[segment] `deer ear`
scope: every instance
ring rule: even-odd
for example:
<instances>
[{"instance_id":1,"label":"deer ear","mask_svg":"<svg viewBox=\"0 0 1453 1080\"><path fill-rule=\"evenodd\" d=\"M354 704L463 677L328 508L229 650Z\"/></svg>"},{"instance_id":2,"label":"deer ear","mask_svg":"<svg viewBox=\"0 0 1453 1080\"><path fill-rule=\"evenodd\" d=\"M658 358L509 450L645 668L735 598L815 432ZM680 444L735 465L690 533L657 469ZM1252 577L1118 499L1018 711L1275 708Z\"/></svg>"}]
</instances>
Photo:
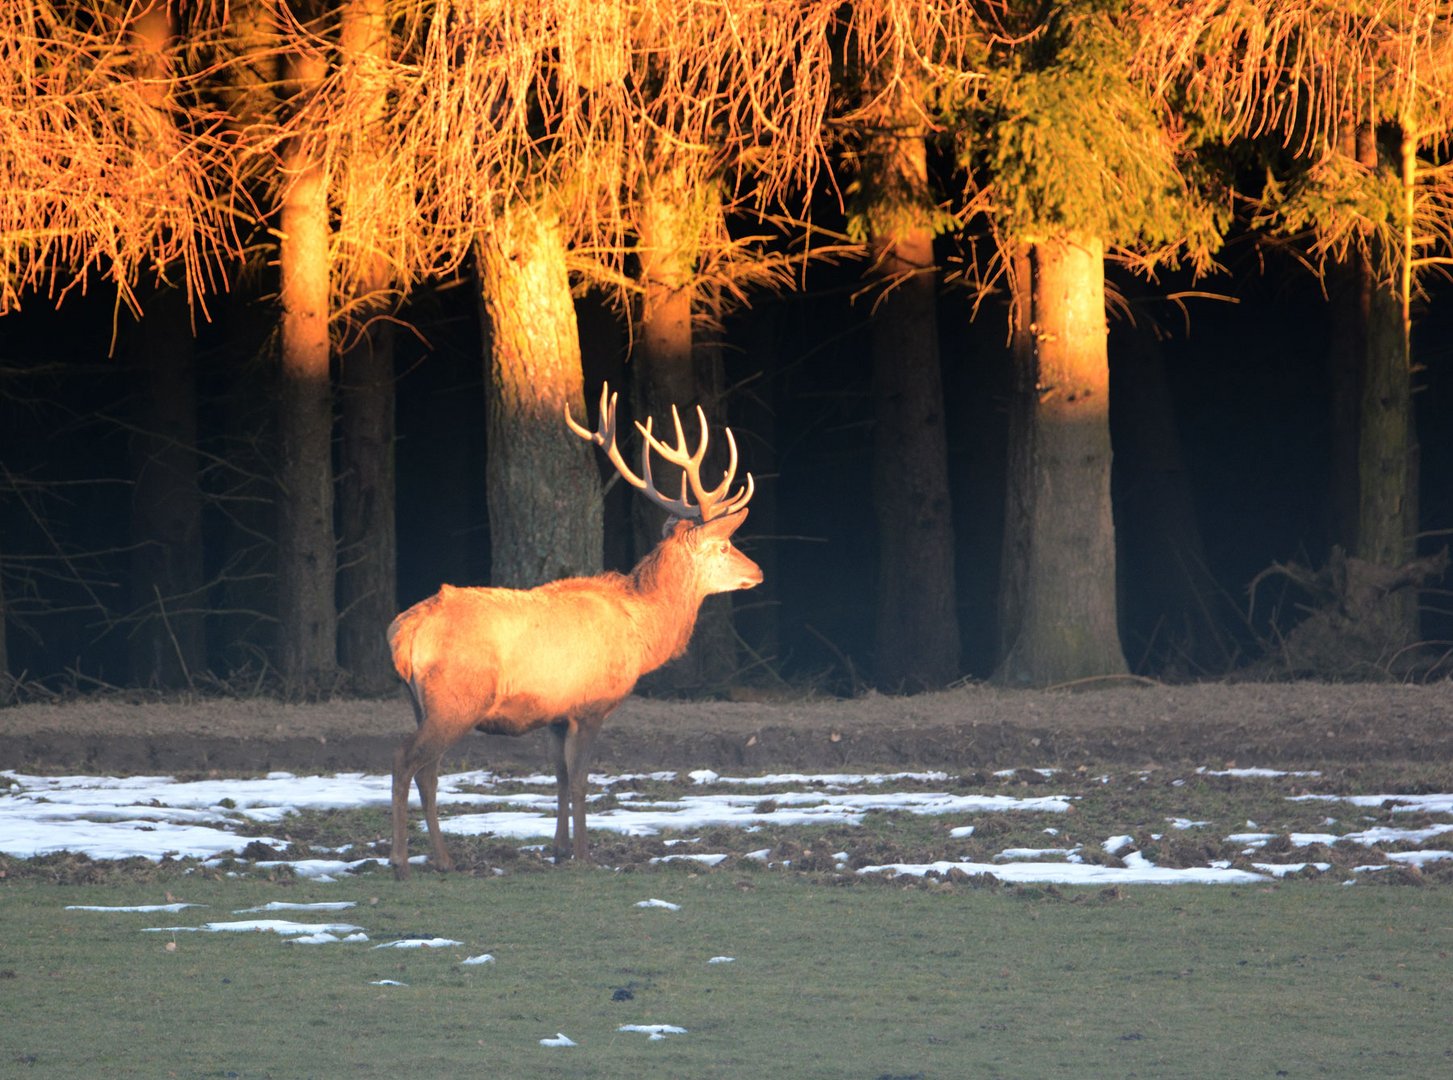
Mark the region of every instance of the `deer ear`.
<instances>
[{"instance_id":1,"label":"deer ear","mask_svg":"<svg viewBox=\"0 0 1453 1080\"><path fill-rule=\"evenodd\" d=\"M731 513L696 526L702 535L710 539L727 539L745 522L748 510L744 508L738 511Z\"/></svg>"}]
</instances>

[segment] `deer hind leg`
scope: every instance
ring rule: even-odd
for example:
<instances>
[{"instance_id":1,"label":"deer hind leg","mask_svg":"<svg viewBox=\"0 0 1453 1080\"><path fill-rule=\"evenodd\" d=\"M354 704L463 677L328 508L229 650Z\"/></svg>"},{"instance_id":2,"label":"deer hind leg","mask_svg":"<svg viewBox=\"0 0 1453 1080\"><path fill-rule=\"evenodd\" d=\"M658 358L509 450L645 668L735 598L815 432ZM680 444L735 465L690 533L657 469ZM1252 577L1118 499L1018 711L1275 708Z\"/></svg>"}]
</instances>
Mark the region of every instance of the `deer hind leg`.
<instances>
[{"instance_id":1,"label":"deer hind leg","mask_svg":"<svg viewBox=\"0 0 1453 1080\"><path fill-rule=\"evenodd\" d=\"M453 862L445 844L439 824L437 809L437 792L440 760L438 756L418 768L415 779L424 813L431 845L434 867L444 873L453 869Z\"/></svg>"},{"instance_id":2,"label":"deer hind leg","mask_svg":"<svg viewBox=\"0 0 1453 1080\"><path fill-rule=\"evenodd\" d=\"M416 777L429 828L437 867L442 870L450 869L452 864L444 848L438 827L435 797L439 759L451 741L430 730L427 724L422 725L395 750L392 781L392 809L393 837L390 859L396 879L403 880L410 876L408 857L408 802L410 788Z\"/></svg>"}]
</instances>

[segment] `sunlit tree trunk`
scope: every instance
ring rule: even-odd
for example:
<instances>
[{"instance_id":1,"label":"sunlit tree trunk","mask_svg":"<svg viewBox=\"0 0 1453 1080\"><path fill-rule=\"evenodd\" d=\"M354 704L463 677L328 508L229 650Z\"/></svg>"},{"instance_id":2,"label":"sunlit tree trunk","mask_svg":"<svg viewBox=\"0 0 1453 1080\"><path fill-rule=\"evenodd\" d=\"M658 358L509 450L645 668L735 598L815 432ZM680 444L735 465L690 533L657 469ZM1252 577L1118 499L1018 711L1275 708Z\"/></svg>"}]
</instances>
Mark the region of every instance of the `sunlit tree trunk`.
<instances>
[{"instance_id":1,"label":"sunlit tree trunk","mask_svg":"<svg viewBox=\"0 0 1453 1080\"><path fill-rule=\"evenodd\" d=\"M576 319L567 271L565 241L559 220L540 208L519 204L506 209L477 245L482 304L492 344L486 372L488 460L487 471L492 585L527 588L557 578L600 572L602 559L602 506L598 471L590 446L566 430L562 414L567 405L578 418L584 415L584 390Z\"/></svg>"},{"instance_id":2,"label":"sunlit tree trunk","mask_svg":"<svg viewBox=\"0 0 1453 1080\"><path fill-rule=\"evenodd\" d=\"M138 377L135 422L130 448L133 480L131 585L133 610L142 618L130 636L131 680L142 684L169 687L187 686L206 667L201 509L198 466L194 345L187 297L180 289L163 285L152 291L133 351L133 365ZM150 106L153 127L145 134L162 162L180 142L170 114L167 50L175 32L167 4L159 0L140 14L132 25L139 90Z\"/></svg>"},{"instance_id":3,"label":"sunlit tree trunk","mask_svg":"<svg viewBox=\"0 0 1453 1080\"><path fill-rule=\"evenodd\" d=\"M692 180L684 163L678 162L655 169L640 193L636 209L637 252L642 295L631 358L633 408L637 418L654 417L658 432L669 421L671 405L676 405L688 426L698 404L714 423L722 423L719 401L721 378L716 344L697 335L694 324L698 306L697 259L707 214L719 213L714 192ZM727 681L736 668L731 594L719 594L703 603L688 652L642 680L642 688L649 691L698 690ZM661 541L663 520L661 510L640 498L631 500L635 555L641 558ZM678 489L680 470L658 462L657 481L666 492ZM725 450L718 439L707 459L708 470L725 461Z\"/></svg>"},{"instance_id":4,"label":"sunlit tree trunk","mask_svg":"<svg viewBox=\"0 0 1453 1080\"><path fill-rule=\"evenodd\" d=\"M385 631L397 611L394 443L394 332L388 269L380 253L371 253L356 279L356 315L339 358L340 468L337 490L340 535L338 580L339 660L358 689L379 693L395 684ZM342 210L345 218L360 211L355 202L371 175L370 163L386 152L377 130L387 103L379 69L387 57L389 27L385 0L350 0L341 11L340 52L346 66L350 102L367 112L358 126L362 136L351 149L350 172L355 179L345 191Z\"/></svg>"},{"instance_id":5,"label":"sunlit tree trunk","mask_svg":"<svg viewBox=\"0 0 1453 1080\"><path fill-rule=\"evenodd\" d=\"M865 212L878 231L870 239L873 273L882 283L870 325L874 411L873 506L878 538L878 570L875 612L875 678L881 688L917 690L940 687L959 676L960 654L954 548L937 317L936 279L932 228L917 221L928 185L925 138L894 117L892 125L874 136L865 162L875 175L869 181L878 201Z\"/></svg>"},{"instance_id":6,"label":"sunlit tree trunk","mask_svg":"<svg viewBox=\"0 0 1453 1080\"><path fill-rule=\"evenodd\" d=\"M336 559L332 459L332 401L329 377L330 232L327 177L317 149L304 134L283 145L281 167L284 177L280 219L280 374L279 431L281 459L279 470L279 659L282 676L292 688L309 692L327 686L335 676L337 660L337 622L335 604ZM298 49L284 57L284 85L298 101L319 88L326 74L326 60L320 53Z\"/></svg>"},{"instance_id":7,"label":"sunlit tree trunk","mask_svg":"<svg viewBox=\"0 0 1453 1080\"><path fill-rule=\"evenodd\" d=\"M1127 671L1117 627L1115 534L1110 499L1109 383L1102 242L1098 238L1073 236L1036 242L1029 253L1031 320L1037 359L1036 401L1032 418L1032 479L1029 491L1027 555L1019 629L997 676L1010 685L1050 685L1086 678L1122 674Z\"/></svg>"}]
</instances>

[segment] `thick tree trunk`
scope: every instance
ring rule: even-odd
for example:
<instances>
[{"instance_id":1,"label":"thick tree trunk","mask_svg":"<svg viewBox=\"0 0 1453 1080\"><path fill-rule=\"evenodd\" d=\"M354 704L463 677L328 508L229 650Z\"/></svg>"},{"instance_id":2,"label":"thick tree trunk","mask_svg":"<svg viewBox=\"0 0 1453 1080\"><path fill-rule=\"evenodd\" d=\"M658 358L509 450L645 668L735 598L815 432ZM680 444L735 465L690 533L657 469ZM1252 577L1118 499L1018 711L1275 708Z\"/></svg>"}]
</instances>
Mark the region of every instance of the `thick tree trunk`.
<instances>
[{"instance_id":1,"label":"thick tree trunk","mask_svg":"<svg viewBox=\"0 0 1453 1080\"><path fill-rule=\"evenodd\" d=\"M336 674L337 646L331 392L329 378L329 211L324 167L304 137L291 140L283 150L282 169L287 179L282 199L280 227L281 313L279 432L281 457L280 469L278 609L280 670L290 688L310 693L330 686ZM318 87L327 71L322 56L294 54L285 63L287 83L300 95Z\"/></svg>"},{"instance_id":2,"label":"thick tree trunk","mask_svg":"<svg viewBox=\"0 0 1453 1080\"><path fill-rule=\"evenodd\" d=\"M578 418L585 415L580 349L566 265L564 237L558 220L535 208L519 206L506 212L477 244L483 309L493 344L486 371L488 459L487 474L492 561L491 584L525 588L563 577L598 573L602 564L602 506L598 470L589 445L572 435L564 425L563 410L568 406Z\"/></svg>"},{"instance_id":3,"label":"thick tree trunk","mask_svg":"<svg viewBox=\"0 0 1453 1080\"><path fill-rule=\"evenodd\" d=\"M396 685L385 630L397 612L396 549L394 325L388 310L390 279L383 258L375 253L366 259L355 288L359 317L339 361L340 463L337 492L340 534L338 592L340 661L356 688L373 694ZM372 80L373 62L387 59L388 27L385 0L350 0L341 11L340 46L354 98L367 113L359 125L362 134L353 146L351 167L362 181L349 186L350 195L368 183L369 163L384 151L372 126L383 117L386 88ZM344 218L358 210L345 200Z\"/></svg>"},{"instance_id":4,"label":"thick tree trunk","mask_svg":"<svg viewBox=\"0 0 1453 1080\"><path fill-rule=\"evenodd\" d=\"M957 620L953 530L948 480L943 390L938 337L932 233L926 228L903 228L898 234L874 239L874 270L887 284L888 291L879 299L871 326L875 423L873 497L879 549L875 617L875 677L880 687L913 691L944 686L960 674L960 640ZM916 139L916 152L922 158L922 139Z\"/></svg>"},{"instance_id":5,"label":"thick tree trunk","mask_svg":"<svg viewBox=\"0 0 1453 1080\"><path fill-rule=\"evenodd\" d=\"M1115 538L1110 496L1109 384L1102 242L1098 238L1072 237L1038 242L1031 249L1032 329L1036 339L1038 380L1033 435L1033 480L1030 492L1028 560L1019 632L997 676L1007 684L1042 686L1127 672L1117 627Z\"/></svg>"},{"instance_id":6,"label":"thick tree trunk","mask_svg":"<svg viewBox=\"0 0 1453 1080\"><path fill-rule=\"evenodd\" d=\"M131 681L144 686L187 687L206 667L204 579L194 345L186 296L173 288L153 295L140 326L134 359L138 406L130 448L133 482L131 533L134 545L131 562L132 609L141 619L130 637Z\"/></svg>"},{"instance_id":7,"label":"thick tree trunk","mask_svg":"<svg viewBox=\"0 0 1453 1080\"><path fill-rule=\"evenodd\" d=\"M1387 268L1394 260L1381 257L1375 248L1371 253L1353 252L1349 259L1354 290L1343 317L1355 349L1355 364L1344 368L1334 392L1347 412L1355 400L1356 434L1356 476L1339 481L1356 499L1355 530L1345 540L1351 553L1364 562L1392 570L1404 566L1416 555L1412 539L1418 526L1417 449L1412 400L1412 384L1405 293L1410 283L1390 280ZM1403 589L1387 598L1390 609L1382 619L1394 638L1382 644L1380 654L1395 650L1418 639L1419 625L1416 589ZM1355 150L1359 163L1392 179L1393 169L1379 153L1375 132L1365 126L1356 131ZM1334 443L1334 461L1348 454ZM1405 164L1403 183L1410 186L1413 178Z\"/></svg>"},{"instance_id":8,"label":"thick tree trunk","mask_svg":"<svg viewBox=\"0 0 1453 1080\"><path fill-rule=\"evenodd\" d=\"M638 418L654 417L657 432L670 432L670 407L675 404L690 427L695 407L701 405L713 425L722 423L719 401L721 381L717 344L700 339L693 329L697 299L696 261L704 214L708 212L708 193L691 183L682 167L663 166L641 193L636 217L642 301L631 358L633 411ZM678 693L705 689L726 682L736 669L731 593L709 598L701 608L688 652L641 680L642 690ZM642 498L631 500L635 558L640 559L661 541L663 522L661 510ZM663 491L674 492L679 488L680 469L657 461L655 479ZM708 472L726 459L723 441L719 435L705 464Z\"/></svg>"},{"instance_id":9,"label":"thick tree trunk","mask_svg":"<svg viewBox=\"0 0 1453 1080\"><path fill-rule=\"evenodd\" d=\"M916 88L900 86L891 97L884 98L862 155L863 216L870 232L871 274L877 281L870 330L874 423L873 507L878 547L874 637L874 676L883 689L916 691L945 685L959 675L961 659L951 502L948 481L943 387L937 320L936 278L925 136Z\"/></svg>"}]
</instances>

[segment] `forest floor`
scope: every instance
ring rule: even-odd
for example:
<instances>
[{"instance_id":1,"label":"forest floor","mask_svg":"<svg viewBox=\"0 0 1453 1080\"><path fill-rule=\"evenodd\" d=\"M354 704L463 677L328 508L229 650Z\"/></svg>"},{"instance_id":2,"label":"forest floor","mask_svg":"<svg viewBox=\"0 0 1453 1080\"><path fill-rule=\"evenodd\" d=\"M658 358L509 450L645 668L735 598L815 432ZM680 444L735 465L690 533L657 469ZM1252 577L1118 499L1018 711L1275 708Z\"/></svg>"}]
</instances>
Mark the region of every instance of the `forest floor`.
<instances>
[{"instance_id":1,"label":"forest floor","mask_svg":"<svg viewBox=\"0 0 1453 1080\"><path fill-rule=\"evenodd\" d=\"M1098 684L1076 690L1006 690L977 685L923 695L714 701L631 698L608 720L598 743L594 767L602 771L699 768L759 771L904 768L983 769L1089 764L1311 767L1332 763L1453 762L1453 680L1426 685L1288 683ZM265 698L173 700L114 695L0 708L0 767L28 772L150 773L389 772L393 749L414 723L403 692L384 699L348 699L292 705ZM549 740L541 733L518 738L472 735L446 756L444 768L544 769Z\"/></svg>"}]
</instances>

